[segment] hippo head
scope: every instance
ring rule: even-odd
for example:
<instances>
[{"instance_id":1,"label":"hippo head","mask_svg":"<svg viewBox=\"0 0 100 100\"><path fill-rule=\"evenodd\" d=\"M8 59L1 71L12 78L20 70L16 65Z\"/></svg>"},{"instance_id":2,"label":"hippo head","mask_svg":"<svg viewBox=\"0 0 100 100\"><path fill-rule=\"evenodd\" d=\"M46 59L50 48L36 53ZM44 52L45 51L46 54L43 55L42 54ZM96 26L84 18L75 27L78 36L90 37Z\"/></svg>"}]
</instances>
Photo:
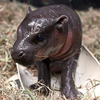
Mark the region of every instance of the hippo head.
<instances>
[{"instance_id":1,"label":"hippo head","mask_svg":"<svg viewBox=\"0 0 100 100\"><path fill-rule=\"evenodd\" d=\"M48 10L44 8L43 8L33 11L32 12L30 8L28 8L27 14L25 18L19 26L17 30L17 39L13 46L11 53L11 55L14 61L25 66L31 65L39 61L41 61L47 58L51 58L59 52L61 48L64 44L67 37L68 28L67 27L68 18L64 15L59 15L55 14L52 10L51 12L49 8Z\"/></svg>"}]
</instances>

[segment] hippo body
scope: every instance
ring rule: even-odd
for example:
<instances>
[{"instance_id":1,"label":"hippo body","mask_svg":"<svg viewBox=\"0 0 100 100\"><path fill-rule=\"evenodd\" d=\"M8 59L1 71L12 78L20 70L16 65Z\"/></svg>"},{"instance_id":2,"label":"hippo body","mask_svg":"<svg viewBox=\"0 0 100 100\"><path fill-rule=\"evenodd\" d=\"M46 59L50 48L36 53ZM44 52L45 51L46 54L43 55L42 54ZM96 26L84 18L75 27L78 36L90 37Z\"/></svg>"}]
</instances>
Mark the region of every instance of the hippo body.
<instances>
[{"instance_id":1,"label":"hippo body","mask_svg":"<svg viewBox=\"0 0 100 100\"><path fill-rule=\"evenodd\" d=\"M12 57L14 60L16 62L22 65L26 66L30 66L34 64L37 66L38 74L38 80L40 83L44 83L46 85L50 87L50 85L51 79L50 81L51 76L51 72L62 72L61 81L62 79L62 84L61 94L68 98L74 99L80 94L75 88L73 77L74 76L77 64L77 62L81 49L82 32L81 27L81 22L79 17L75 11L74 11L70 8L64 5L55 5L51 6L48 6L40 8L34 11L30 11L32 10L29 8L26 16L22 22L19 26L17 32L17 39L13 46L13 48L11 52ZM41 93L48 95L47 90L47 88L46 87L41 89ZM29 87L32 89L38 88L38 84L34 84Z\"/></svg>"}]
</instances>

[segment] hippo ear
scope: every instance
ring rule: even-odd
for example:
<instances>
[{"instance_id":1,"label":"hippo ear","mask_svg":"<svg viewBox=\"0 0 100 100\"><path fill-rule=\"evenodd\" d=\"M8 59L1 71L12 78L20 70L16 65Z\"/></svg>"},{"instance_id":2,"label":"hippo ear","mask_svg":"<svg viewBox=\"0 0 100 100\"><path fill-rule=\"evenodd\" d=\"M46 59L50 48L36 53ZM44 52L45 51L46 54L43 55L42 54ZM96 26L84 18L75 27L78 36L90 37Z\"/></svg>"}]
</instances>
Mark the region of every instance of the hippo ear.
<instances>
[{"instance_id":1,"label":"hippo ear","mask_svg":"<svg viewBox=\"0 0 100 100\"><path fill-rule=\"evenodd\" d=\"M30 7L28 7L27 14L31 13L32 11Z\"/></svg>"},{"instance_id":2,"label":"hippo ear","mask_svg":"<svg viewBox=\"0 0 100 100\"><path fill-rule=\"evenodd\" d=\"M56 29L60 31L66 31L64 30L68 29L68 17L65 15L61 15L60 17L56 19Z\"/></svg>"}]
</instances>

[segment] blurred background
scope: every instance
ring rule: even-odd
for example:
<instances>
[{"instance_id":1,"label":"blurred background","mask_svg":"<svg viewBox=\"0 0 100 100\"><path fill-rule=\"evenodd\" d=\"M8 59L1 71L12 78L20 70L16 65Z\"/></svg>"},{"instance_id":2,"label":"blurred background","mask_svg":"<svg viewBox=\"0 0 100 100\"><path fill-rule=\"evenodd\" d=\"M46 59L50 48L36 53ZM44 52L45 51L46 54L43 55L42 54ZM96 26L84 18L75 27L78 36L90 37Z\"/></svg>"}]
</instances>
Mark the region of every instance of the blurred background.
<instances>
[{"instance_id":1,"label":"blurred background","mask_svg":"<svg viewBox=\"0 0 100 100\"><path fill-rule=\"evenodd\" d=\"M100 6L100 0L10 0L13 1L17 1L22 3L26 3L32 5L36 7L40 7L49 5L60 4L64 4L69 6L74 9L83 10L90 8L88 7L99 8Z\"/></svg>"},{"instance_id":2,"label":"blurred background","mask_svg":"<svg viewBox=\"0 0 100 100\"><path fill-rule=\"evenodd\" d=\"M25 92L24 93L25 95L23 96L22 92L23 91L19 92L18 88L11 88L11 84L6 84L5 81L7 81L11 76L16 74L17 72L15 64L11 57L10 52L15 40L16 40L16 31L18 26L24 18L26 16L27 8L30 6L32 10L34 10L40 7L49 5L60 4L64 4L69 6L77 12L80 17L82 23L83 41L82 41L85 46L91 51L98 60L100 63L100 0L0 0L0 100L21 100L21 98L25 98L22 100L31 100L31 99L30 95ZM16 95L17 93L17 97ZM19 98L18 96L19 94ZM61 100L60 98L59 100Z\"/></svg>"}]
</instances>

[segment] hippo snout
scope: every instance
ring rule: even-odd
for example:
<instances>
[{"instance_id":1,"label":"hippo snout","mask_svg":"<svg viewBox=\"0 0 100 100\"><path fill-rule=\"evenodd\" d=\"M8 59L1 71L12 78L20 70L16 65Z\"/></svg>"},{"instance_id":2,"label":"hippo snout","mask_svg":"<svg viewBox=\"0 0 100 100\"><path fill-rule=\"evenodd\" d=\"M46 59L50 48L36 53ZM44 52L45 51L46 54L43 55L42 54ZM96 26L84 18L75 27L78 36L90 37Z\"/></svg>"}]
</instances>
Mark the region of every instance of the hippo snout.
<instances>
[{"instance_id":1,"label":"hippo snout","mask_svg":"<svg viewBox=\"0 0 100 100\"><path fill-rule=\"evenodd\" d=\"M32 54L33 52L26 50L28 51L22 50L17 50L13 48L11 51L11 55L14 61L22 65L26 66L33 65L35 58L34 59L34 54Z\"/></svg>"},{"instance_id":2,"label":"hippo snout","mask_svg":"<svg viewBox=\"0 0 100 100\"><path fill-rule=\"evenodd\" d=\"M15 61L20 59L24 57L25 55L24 51L14 51L12 48L11 55L12 57Z\"/></svg>"}]
</instances>

